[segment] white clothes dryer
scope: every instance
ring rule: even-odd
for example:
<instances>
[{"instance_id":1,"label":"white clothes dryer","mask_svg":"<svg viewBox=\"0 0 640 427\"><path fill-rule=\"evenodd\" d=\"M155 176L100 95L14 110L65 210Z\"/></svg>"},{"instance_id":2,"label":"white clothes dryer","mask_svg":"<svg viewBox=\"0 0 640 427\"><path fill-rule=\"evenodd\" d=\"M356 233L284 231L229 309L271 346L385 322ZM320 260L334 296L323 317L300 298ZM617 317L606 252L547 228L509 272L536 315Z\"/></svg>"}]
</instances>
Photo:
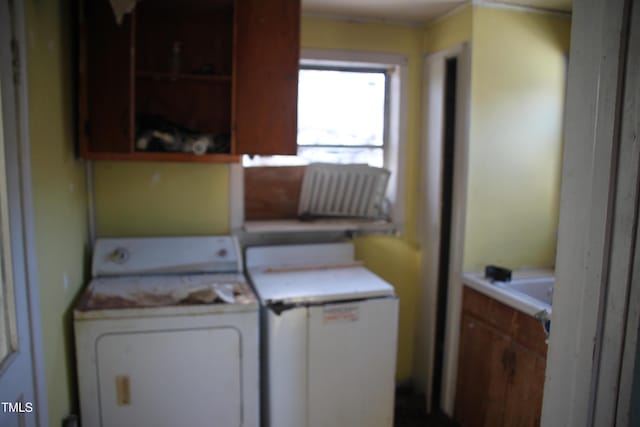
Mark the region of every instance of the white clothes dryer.
<instances>
[{"instance_id":1,"label":"white clothes dryer","mask_svg":"<svg viewBox=\"0 0 640 427\"><path fill-rule=\"evenodd\" d=\"M93 257L93 278L74 310L74 323L82 426L86 427L167 426L259 427L258 322L258 301L243 277L241 252L234 237L212 237L101 239L97 241Z\"/></svg>"}]
</instances>

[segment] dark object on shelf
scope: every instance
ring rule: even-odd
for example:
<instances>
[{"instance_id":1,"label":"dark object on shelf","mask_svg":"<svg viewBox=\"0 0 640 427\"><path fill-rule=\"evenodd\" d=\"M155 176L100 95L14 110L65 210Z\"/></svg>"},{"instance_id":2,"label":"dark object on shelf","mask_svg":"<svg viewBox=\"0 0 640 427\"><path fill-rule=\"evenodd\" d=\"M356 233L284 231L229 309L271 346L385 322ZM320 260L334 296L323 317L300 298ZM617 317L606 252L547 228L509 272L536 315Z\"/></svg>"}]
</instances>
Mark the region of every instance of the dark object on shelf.
<instances>
[{"instance_id":1,"label":"dark object on shelf","mask_svg":"<svg viewBox=\"0 0 640 427\"><path fill-rule=\"evenodd\" d=\"M222 133L215 136L213 143L213 152L218 153L227 153L231 151L231 141L230 134L226 133Z\"/></svg>"},{"instance_id":2,"label":"dark object on shelf","mask_svg":"<svg viewBox=\"0 0 640 427\"><path fill-rule=\"evenodd\" d=\"M485 278L494 281L508 282L511 281L512 271L506 268L493 265L487 265L485 268Z\"/></svg>"},{"instance_id":3,"label":"dark object on shelf","mask_svg":"<svg viewBox=\"0 0 640 427\"><path fill-rule=\"evenodd\" d=\"M192 74L197 75L214 75L214 68L212 64L204 64L199 68L192 71Z\"/></svg>"},{"instance_id":4,"label":"dark object on shelf","mask_svg":"<svg viewBox=\"0 0 640 427\"><path fill-rule=\"evenodd\" d=\"M230 150L229 138L228 134L222 134L215 137L212 135L199 132L174 123L167 120L161 116L153 115L138 115L136 119L136 151L161 152L179 152L192 153L198 155L202 155L208 153L228 153Z\"/></svg>"}]
</instances>

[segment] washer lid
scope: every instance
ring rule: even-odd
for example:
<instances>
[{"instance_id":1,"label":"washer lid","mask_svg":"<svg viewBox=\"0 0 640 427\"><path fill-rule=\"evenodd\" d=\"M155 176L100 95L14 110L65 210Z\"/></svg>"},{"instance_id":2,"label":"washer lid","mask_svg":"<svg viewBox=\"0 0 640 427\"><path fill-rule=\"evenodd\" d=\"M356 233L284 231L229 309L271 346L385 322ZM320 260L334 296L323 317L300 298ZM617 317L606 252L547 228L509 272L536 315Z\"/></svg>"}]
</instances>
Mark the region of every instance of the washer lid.
<instances>
[{"instance_id":1,"label":"washer lid","mask_svg":"<svg viewBox=\"0 0 640 427\"><path fill-rule=\"evenodd\" d=\"M282 303L286 304L305 303L320 303L334 301L361 299L391 296L395 295L393 286L363 267L356 265L337 265L332 267L326 266L316 268L310 267L302 269L266 269L254 269L249 271L249 275L262 304L269 304Z\"/></svg>"},{"instance_id":2,"label":"washer lid","mask_svg":"<svg viewBox=\"0 0 640 427\"><path fill-rule=\"evenodd\" d=\"M294 245L258 246L247 248L246 255L246 264L248 269L260 267L276 267L281 268L301 266L309 266L328 265L353 262L354 258L354 245L350 242L343 242L339 243L304 244Z\"/></svg>"}]
</instances>

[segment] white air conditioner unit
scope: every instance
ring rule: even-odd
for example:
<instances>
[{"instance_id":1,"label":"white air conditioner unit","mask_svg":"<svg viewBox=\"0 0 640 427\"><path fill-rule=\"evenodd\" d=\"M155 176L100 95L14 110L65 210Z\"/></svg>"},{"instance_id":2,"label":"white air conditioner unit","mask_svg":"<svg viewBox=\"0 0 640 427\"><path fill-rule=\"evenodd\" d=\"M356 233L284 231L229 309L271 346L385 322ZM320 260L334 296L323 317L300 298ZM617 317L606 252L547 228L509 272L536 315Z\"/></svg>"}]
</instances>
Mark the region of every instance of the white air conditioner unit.
<instances>
[{"instance_id":1,"label":"white air conditioner unit","mask_svg":"<svg viewBox=\"0 0 640 427\"><path fill-rule=\"evenodd\" d=\"M303 180L298 211L300 217L355 217L375 219L383 217L384 211L384 199L390 172L384 168L371 167L367 165L314 163L307 167Z\"/></svg>"}]
</instances>

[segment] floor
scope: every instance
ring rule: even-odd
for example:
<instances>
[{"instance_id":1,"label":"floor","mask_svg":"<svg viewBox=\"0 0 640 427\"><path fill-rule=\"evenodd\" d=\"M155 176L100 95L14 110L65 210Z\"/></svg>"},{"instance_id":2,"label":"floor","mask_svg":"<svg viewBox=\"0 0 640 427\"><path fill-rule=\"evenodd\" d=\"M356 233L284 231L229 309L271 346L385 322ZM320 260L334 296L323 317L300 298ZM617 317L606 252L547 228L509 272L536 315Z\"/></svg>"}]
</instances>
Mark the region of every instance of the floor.
<instances>
[{"instance_id":1,"label":"floor","mask_svg":"<svg viewBox=\"0 0 640 427\"><path fill-rule=\"evenodd\" d=\"M459 427L456 423L443 414L435 414L425 415L425 400L423 395L416 394L411 390L398 390L396 394L395 422L393 427Z\"/></svg>"}]
</instances>

